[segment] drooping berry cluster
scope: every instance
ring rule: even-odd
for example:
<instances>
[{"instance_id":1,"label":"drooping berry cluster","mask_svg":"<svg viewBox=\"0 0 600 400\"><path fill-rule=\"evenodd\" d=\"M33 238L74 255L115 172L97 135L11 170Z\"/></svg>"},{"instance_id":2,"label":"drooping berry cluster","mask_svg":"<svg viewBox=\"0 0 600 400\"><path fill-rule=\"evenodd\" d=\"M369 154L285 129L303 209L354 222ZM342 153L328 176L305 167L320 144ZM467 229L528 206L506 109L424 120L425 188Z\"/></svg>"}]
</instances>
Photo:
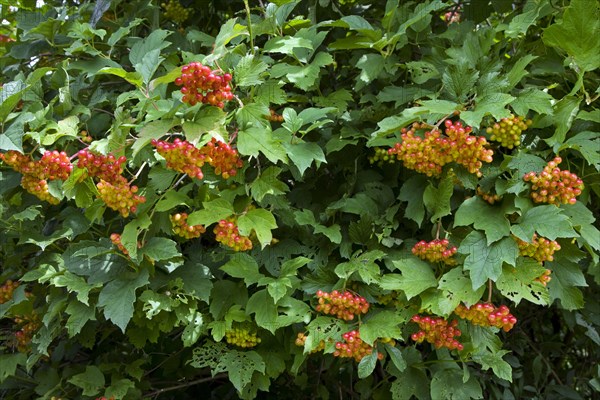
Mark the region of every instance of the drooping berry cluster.
<instances>
[{"instance_id":1,"label":"drooping berry cluster","mask_svg":"<svg viewBox=\"0 0 600 400\"><path fill-rule=\"evenodd\" d=\"M295 344L300 347L304 347L307 339L308 337L305 333L299 332L296 339ZM312 350L310 352L311 354L316 353L325 349L325 341L321 340L317 346Z\"/></svg>"},{"instance_id":2,"label":"drooping berry cluster","mask_svg":"<svg viewBox=\"0 0 600 400\"><path fill-rule=\"evenodd\" d=\"M243 166L243 163L239 156L239 152L230 145L212 138L212 140L205 145L200 151L205 157L206 162L210 164L215 169L215 174L220 175L225 179L237 175L237 170Z\"/></svg>"},{"instance_id":3,"label":"drooping berry cluster","mask_svg":"<svg viewBox=\"0 0 600 400\"><path fill-rule=\"evenodd\" d=\"M68 156L65 152L51 151L45 151L40 160L34 160L30 157L15 151L10 150L5 154L0 154L0 159L13 168L14 170L23 174L21 185L25 190L43 200L53 204L57 204L61 201L49 193L48 181L59 180L66 180L69 176L73 168Z\"/></svg>"},{"instance_id":4,"label":"drooping berry cluster","mask_svg":"<svg viewBox=\"0 0 600 400\"><path fill-rule=\"evenodd\" d=\"M316 306L316 310L324 314L333 315L341 319L348 321L354 320L355 316L367 313L370 305L365 298L354 294L348 291L341 293L336 290L329 293L319 290L316 294L318 301L318 305Z\"/></svg>"},{"instance_id":5,"label":"drooping berry cluster","mask_svg":"<svg viewBox=\"0 0 600 400\"><path fill-rule=\"evenodd\" d=\"M227 343L243 348L250 348L254 347L261 342L261 339L257 336L256 332L252 332L249 328L241 327L236 327L238 328L233 328L225 332L225 338Z\"/></svg>"},{"instance_id":6,"label":"drooping berry cluster","mask_svg":"<svg viewBox=\"0 0 600 400\"><path fill-rule=\"evenodd\" d=\"M492 205L502 199L502 197L497 194L492 194L484 191L481 187L477 187L476 191L477 195L481 197L482 199Z\"/></svg>"},{"instance_id":7,"label":"drooping berry cluster","mask_svg":"<svg viewBox=\"0 0 600 400\"><path fill-rule=\"evenodd\" d=\"M463 346L455 337L461 336L461 332L457 327L458 323L457 319L450 322L442 318L416 315L412 317L411 321L417 323L421 330L411 335L411 339L418 343L425 341L432 344L437 348L445 347L451 350L455 349L462 350Z\"/></svg>"},{"instance_id":8,"label":"drooping berry cluster","mask_svg":"<svg viewBox=\"0 0 600 400\"><path fill-rule=\"evenodd\" d=\"M166 18L178 24L181 24L187 20L191 14L189 9L184 7L180 4L179 0L169 0L169 3L161 3L161 5L165 10L163 14L165 18Z\"/></svg>"},{"instance_id":9,"label":"drooping berry cluster","mask_svg":"<svg viewBox=\"0 0 600 400\"><path fill-rule=\"evenodd\" d=\"M347 358L354 358L355 362L359 362L366 356L372 354L373 350L373 346L369 345L362 340L358 331L353 330L342 335L344 342L336 342L335 347L337 349L333 352L334 357ZM377 358L381 360L383 357L383 353L378 353Z\"/></svg>"},{"instance_id":10,"label":"drooping berry cluster","mask_svg":"<svg viewBox=\"0 0 600 400\"><path fill-rule=\"evenodd\" d=\"M119 181L124 179L121 175L124 169L123 164L127 161L124 156L117 158L111 153L107 155L98 154L91 152L88 148L80 150L77 154L78 160L77 167L81 169L86 169L88 176L93 177L110 182Z\"/></svg>"},{"instance_id":11,"label":"drooping berry cluster","mask_svg":"<svg viewBox=\"0 0 600 400\"><path fill-rule=\"evenodd\" d=\"M543 274L533 280L536 281L540 283L544 286L547 286L547 283L550 282L551 278L551 271L550 269L546 269L543 273Z\"/></svg>"},{"instance_id":12,"label":"drooping berry cluster","mask_svg":"<svg viewBox=\"0 0 600 400\"><path fill-rule=\"evenodd\" d=\"M397 144L387 152L391 155L395 155L397 159L402 161L406 167L429 176L439 176L444 165L454 162L463 166L471 173L481 176L480 169L484 162L492 162L493 151L486 149L487 141L484 137L469 135L472 131L471 127L463 127L460 121L454 123L450 120L445 120L445 136L436 128L430 131L426 131L423 138L414 134L417 129L425 128L428 126L416 123L408 130L402 128L402 142Z\"/></svg>"},{"instance_id":13,"label":"drooping berry cluster","mask_svg":"<svg viewBox=\"0 0 600 400\"><path fill-rule=\"evenodd\" d=\"M191 143L187 141L177 138L171 143L160 140L152 140L151 143L157 150L157 151L167 162L166 167L188 175L193 178L202 179L204 175L201 168L206 161L206 155Z\"/></svg>"},{"instance_id":14,"label":"drooping berry cluster","mask_svg":"<svg viewBox=\"0 0 600 400\"><path fill-rule=\"evenodd\" d=\"M401 307L403 303L402 302L399 298L399 292L394 290L386 294L377 297L377 302L382 305L387 306L387 305L391 305L395 307Z\"/></svg>"},{"instance_id":15,"label":"drooping berry cluster","mask_svg":"<svg viewBox=\"0 0 600 400\"><path fill-rule=\"evenodd\" d=\"M272 122L282 122L284 121L284 117L281 115L276 113L273 109L269 109L270 113L267 117L268 120Z\"/></svg>"},{"instance_id":16,"label":"drooping berry cluster","mask_svg":"<svg viewBox=\"0 0 600 400\"><path fill-rule=\"evenodd\" d=\"M557 241L552 241L543 237L539 237L535 232L531 244L514 236L519 248L519 254L523 256L530 257L541 263L554 260L553 254L562 248Z\"/></svg>"},{"instance_id":17,"label":"drooping berry cluster","mask_svg":"<svg viewBox=\"0 0 600 400\"><path fill-rule=\"evenodd\" d=\"M15 338L17 342L17 351L24 353L29 351L32 338L36 331L40 328L41 324L40 318L37 313L33 312L29 314L21 316L16 316L13 321L21 328L15 332Z\"/></svg>"},{"instance_id":18,"label":"drooping berry cluster","mask_svg":"<svg viewBox=\"0 0 600 400\"><path fill-rule=\"evenodd\" d=\"M86 130L82 130L81 132L80 130L80 140L85 143L90 143L94 140L93 139Z\"/></svg>"},{"instance_id":19,"label":"drooping berry cluster","mask_svg":"<svg viewBox=\"0 0 600 400\"><path fill-rule=\"evenodd\" d=\"M112 233L110 237L111 242L121 251L124 255L129 256L129 252L128 251L123 245L121 241L121 235L116 233Z\"/></svg>"},{"instance_id":20,"label":"drooping berry cluster","mask_svg":"<svg viewBox=\"0 0 600 400\"><path fill-rule=\"evenodd\" d=\"M499 142L501 146L511 149L520 145L521 133L526 130L532 124L532 120L527 120L522 116L518 116L511 115L510 117L502 119L486 129L486 132L490 135L490 140Z\"/></svg>"},{"instance_id":21,"label":"drooping berry cluster","mask_svg":"<svg viewBox=\"0 0 600 400\"><path fill-rule=\"evenodd\" d=\"M188 239L197 238L201 236L206 230L203 225L196 225L192 226L187 224L188 213L176 213L178 214L170 215L170 218L173 232L177 235L184 238Z\"/></svg>"},{"instance_id":22,"label":"drooping berry cluster","mask_svg":"<svg viewBox=\"0 0 600 400\"><path fill-rule=\"evenodd\" d=\"M19 286L19 282L14 281L10 280L6 280L0 287L0 304L3 304L11 300L13 295L14 290L18 288Z\"/></svg>"},{"instance_id":23,"label":"drooping berry cluster","mask_svg":"<svg viewBox=\"0 0 600 400\"><path fill-rule=\"evenodd\" d=\"M252 242L249 237L240 235L236 222L237 222L237 217L230 217L226 219L220 220L213 230L217 241L231 248L235 251L244 251L252 249Z\"/></svg>"},{"instance_id":24,"label":"drooping berry cluster","mask_svg":"<svg viewBox=\"0 0 600 400\"><path fill-rule=\"evenodd\" d=\"M138 204L145 202L145 197L135 194L139 191L137 186L131 186L125 182L116 182L116 184L112 184L104 180L100 180L97 185L99 196L109 208L119 212L124 217L128 217L130 213L136 213Z\"/></svg>"},{"instance_id":25,"label":"drooping berry cluster","mask_svg":"<svg viewBox=\"0 0 600 400\"><path fill-rule=\"evenodd\" d=\"M453 23L459 23L461 20L461 7L454 7L454 9L449 11L444 14L442 18L446 23L448 25L452 24Z\"/></svg>"},{"instance_id":26,"label":"drooping berry cluster","mask_svg":"<svg viewBox=\"0 0 600 400\"><path fill-rule=\"evenodd\" d=\"M567 170L561 170L557 167L562 161L561 157L557 157L548 163L540 174L533 172L525 173L524 180L532 183L531 192L531 197L535 203L562 204L576 204L576 197L580 195L584 187L583 181L575 174Z\"/></svg>"},{"instance_id":27,"label":"drooping berry cluster","mask_svg":"<svg viewBox=\"0 0 600 400\"><path fill-rule=\"evenodd\" d=\"M513 328L517 321L517 320L510 312L509 308L504 305L496 308L493 304L485 303L478 303L468 308L460 303L454 311L454 313L458 316L469 321L475 325L484 326L490 326L500 328L507 332Z\"/></svg>"},{"instance_id":28,"label":"drooping berry cluster","mask_svg":"<svg viewBox=\"0 0 600 400\"><path fill-rule=\"evenodd\" d=\"M198 103L208 104L222 108L224 107L224 102L234 99L229 82L232 80L231 74L216 70L212 70L207 66L205 66L198 62L192 62L182 67L182 75L175 80L175 85L182 86L181 91L183 95L182 101L193 106Z\"/></svg>"},{"instance_id":29,"label":"drooping berry cluster","mask_svg":"<svg viewBox=\"0 0 600 400\"><path fill-rule=\"evenodd\" d=\"M375 164L379 167L381 167L386 163L392 164L396 162L396 158L392 155L386 149L377 147L374 149L375 153L368 158L371 165Z\"/></svg>"},{"instance_id":30,"label":"drooping berry cluster","mask_svg":"<svg viewBox=\"0 0 600 400\"><path fill-rule=\"evenodd\" d=\"M413 246L412 253L422 259L431 262L443 262L448 265L455 265L456 261L452 257L457 252L457 248L453 246L449 248L449 241L446 239L434 239L433 241L427 242L422 240Z\"/></svg>"}]
</instances>

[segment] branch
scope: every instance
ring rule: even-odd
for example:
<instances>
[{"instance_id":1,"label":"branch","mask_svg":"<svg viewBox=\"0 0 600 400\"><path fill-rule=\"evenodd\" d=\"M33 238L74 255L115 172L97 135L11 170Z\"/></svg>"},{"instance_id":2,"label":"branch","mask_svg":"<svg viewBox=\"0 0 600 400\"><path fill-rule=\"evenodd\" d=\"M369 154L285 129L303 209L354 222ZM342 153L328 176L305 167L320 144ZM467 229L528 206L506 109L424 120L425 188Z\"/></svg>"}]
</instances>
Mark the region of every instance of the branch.
<instances>
[{"instance_id":1,"label":"branch","mask_svg":"<svg viewBox=\"0 0 600 400\"><path fill-rule=\"evenodd\" d=\"M220 379L225 377L228 375L225 373L215 375L214 377L208 377L202 378L170 387L165 388L156 390L145 395L144 394L144 398L156 397L166 392L184 388L196 385L202 383Z\"/></svg>"}]
</instances>

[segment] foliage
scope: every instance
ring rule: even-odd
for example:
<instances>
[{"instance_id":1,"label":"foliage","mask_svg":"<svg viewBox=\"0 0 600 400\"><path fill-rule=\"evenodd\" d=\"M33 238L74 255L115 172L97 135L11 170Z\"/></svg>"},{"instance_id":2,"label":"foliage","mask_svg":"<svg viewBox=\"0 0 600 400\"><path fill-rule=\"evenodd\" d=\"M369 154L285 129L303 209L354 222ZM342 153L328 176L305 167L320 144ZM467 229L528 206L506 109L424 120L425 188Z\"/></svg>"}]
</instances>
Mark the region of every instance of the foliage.
<instances>
[{"instance_id":1,"label":"foliage","mask_svg":"<svg viewBox=\"0 0 600 400\"><path fill-rule=\"evenodd\" d=\"M213 398L260 398L487 399L582 399L599 397L600 180L599 42L600 12L598 0L454 2L450 1L276 0L269 2L185 0L178 1L122 0L42 2L0 0L4 21L1 31L0 163L0 390L4 399L191 398L210 391Z\"/></svg>"}]
</instances>

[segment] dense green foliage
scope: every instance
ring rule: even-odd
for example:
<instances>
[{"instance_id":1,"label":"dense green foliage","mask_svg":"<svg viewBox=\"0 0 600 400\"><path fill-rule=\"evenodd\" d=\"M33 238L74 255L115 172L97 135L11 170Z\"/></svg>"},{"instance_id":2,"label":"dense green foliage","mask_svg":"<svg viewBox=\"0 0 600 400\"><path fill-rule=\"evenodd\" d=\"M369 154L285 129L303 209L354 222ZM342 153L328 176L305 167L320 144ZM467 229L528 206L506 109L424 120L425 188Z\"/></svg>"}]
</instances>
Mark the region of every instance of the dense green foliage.
<instances>
[{"instance_id":1,"label":"dense green foliage","mask_svg":"<svg viewBox=\"0 0 600 400\"><path fill-rule=\"evenodd\" d=\"M460 1L243 1L172 0L163 6L151 0L47 1L36 9L35 1L0 0L4 23L1 27L0 154L0 397L13 399L176 398L210 398L517 399L598 399L600 390L600 230L600 113L599 109L600 11L598 0ZM181 94L182 65L201 62L218 85L202 84L208 99L211 88L225 88L230 73L233 98L196 104Z\"/></svg>"}]
</instances>

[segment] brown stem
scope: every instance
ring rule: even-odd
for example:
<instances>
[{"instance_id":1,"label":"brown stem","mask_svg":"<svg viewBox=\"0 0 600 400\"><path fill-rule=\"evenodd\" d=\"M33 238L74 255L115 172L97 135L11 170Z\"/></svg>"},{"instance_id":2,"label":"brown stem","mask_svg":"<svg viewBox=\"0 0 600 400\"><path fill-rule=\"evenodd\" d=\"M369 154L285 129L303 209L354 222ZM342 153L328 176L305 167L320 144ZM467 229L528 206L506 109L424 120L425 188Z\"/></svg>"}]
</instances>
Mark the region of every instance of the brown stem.
<instances>
[{"instance_id":1,"label":"brown stem","mask_svg":"<svg viewBox=\"0 0 600 400\"><path fill-rule=\"evenodd\" d=\"M488 279L488 296L487 303L491 303L492 299L493 283L491 279Z\"/></svg>"},{"instance_id":2,"label":"brown stem","mask_svg":"<svg viewBox=\"0 0 600 400\"><path fill-rule=\"evenodd\" d=\"M170 387L165 388L156 390L145 395L144 394L144 398L149 398L158 396L166 392L188 387L201 383L208 382L214 380L216 380L227 377L226 373L216 374L214 377L208 377L202 378Z\"/></svg>"},{"instance_id":3,"label":"brown stem","mask_svg":"<svg viewBox=\"0 0 600 400\"><path fill-rule=\"evenodd\" d=\"M439 240L440 233L441 227L441 220L438 220L437 225L436 235L435 239L438 240Z\"/></svg>"}]
</instances>

